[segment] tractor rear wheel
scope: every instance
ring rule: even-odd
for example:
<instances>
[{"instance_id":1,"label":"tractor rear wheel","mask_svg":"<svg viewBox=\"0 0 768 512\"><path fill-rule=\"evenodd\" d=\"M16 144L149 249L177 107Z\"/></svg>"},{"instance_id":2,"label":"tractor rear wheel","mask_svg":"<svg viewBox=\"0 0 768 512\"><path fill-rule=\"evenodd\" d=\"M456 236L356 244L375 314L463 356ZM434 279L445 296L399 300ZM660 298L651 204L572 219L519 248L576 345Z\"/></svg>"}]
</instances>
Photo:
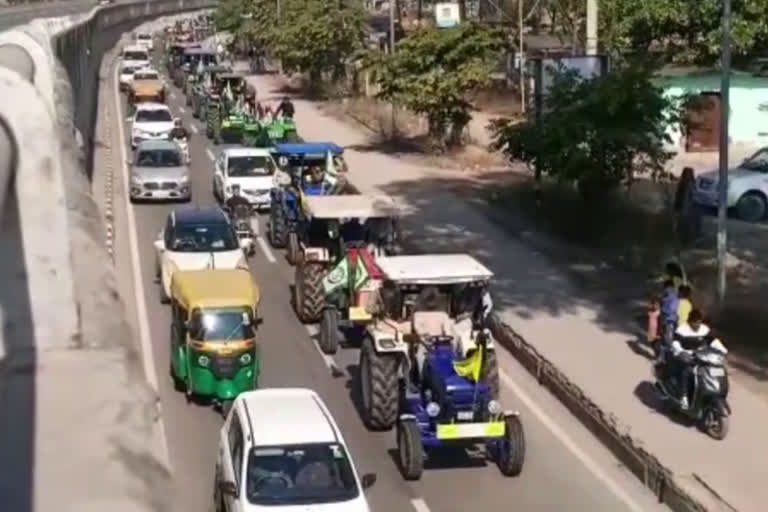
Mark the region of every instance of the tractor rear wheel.
<instances>
[{"instance_id":1,"label":"tractor rear wheel","mask_svg":"<svg viewBox=\"0 0 768 512\"><path fill-rule=\"evenodd\" d=\"M298 238L298 234L294 231L292 231L287 234L287 258L288 262L292 265L297 265L301 259L299 243Z\"/></svg>"},{"instance_id":2,"label":"tractor rear wheel","mask_svg":"<svg viewBox=\"0 0 768 512\"><path fill-rule=\"evenodd\" d=\"M322 282L324 275L323 264L301 262L296 267L294 286L295 288L295 303L298 315L301 321L307 323L313 323L319 321L322 313L325 300Z\"/></svg>"},{"instance_id":3,"label":"tractor rear wheel","mask_svg":"<svg viewBox=\"0 0 768 512\"><path fill-rule=\"evenodd\" d=\"M284 211L283 211L280 203L275 203L273 202L270 209L269 240L273 248L281 249L285 247L287 242L287 223Z\"/></svg>"},{"instance_id":4,"label":"tractor rear wheel","mask_svg":"<svg viewBox=\"0 0 768 512\"><path fill-rule=\"evenodd\" d=\"M318 338L318 344L323 353L328 355L332 355L336 353L338 349L339 337L338 327L339 321L339 311L335 308L327 308L323 311Z\"/></svg>"},{"instance_id":5,"label":"tractor rear wheel","mask_svg":"<svg viewBox=\"0 0 768 512\"><path fill-rule=\"evenodd\" d=\"M498 443L498 449L496 455L496 461L501 473L505 476L511 477L518 476L522 471L525 459L526 445L524 432L521 420L518 415L510 415L504 418L505 426L505 433L503 438Z\"/></svg>"},{"instance_id":6,"label":"tractor rear wheel","mask_svg":"<svg viewBox=\"0 0 768 512\"><path fill-rule=\"evenodd\" d=\"M422 477L424 462L424 449L422 444L421 435L417 422L412 419L398 422L397 442L399 465L404 479L409 480L418 480Z\"/></svg>"},{"instance_id":7,"label":"tractor rear wheel","mask_svg":"<svg viewBox=\"0 0 768 512\"><path fill-rule=\"evenodd\" d=\"M360 390L363 419L367 427L372 430L390 430L396 421L398 413L400 389L398 374L398 354L378 353L371 337L366 337L363 342L360 353L359 366L359 381L358 385Z\"/></svg>"},{"instance_id":8,"label":"tractor rear wheel","mask_svg":"<svg viewBox=\"0 0 768 512\"><path fill-rule=\"evenodd\" d=\"M219 112L217 108L213 106L208 106L206 114L207 114L206 118L207 122L206 127L206 136L210 139L214 138L215 134L215 130L219 125Z\"/></svg>"},{"instance_id":9,"label":"tractor rear wheel","mask_svg":"<svg viewBox=\"0 0 768 512\"><path fill-rule=\"evenodd\" d=\"M499 399L500 385L498 363L495 350L487 350L486 355L486 359L483 371L482 379L488 389L490 399L497 400Z\"/></svg>"}]
</instances>

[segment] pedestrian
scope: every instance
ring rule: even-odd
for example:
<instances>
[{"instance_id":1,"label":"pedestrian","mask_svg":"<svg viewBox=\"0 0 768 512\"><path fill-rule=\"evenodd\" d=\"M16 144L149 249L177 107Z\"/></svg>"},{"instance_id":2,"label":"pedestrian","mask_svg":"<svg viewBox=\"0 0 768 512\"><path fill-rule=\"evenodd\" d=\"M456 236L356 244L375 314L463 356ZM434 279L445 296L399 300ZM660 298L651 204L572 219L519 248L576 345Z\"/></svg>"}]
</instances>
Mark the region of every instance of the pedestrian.
<instances>
[{"instance_id":1,"label":"pedestrian","mask_svg":"<svg viewBox=\"0 0 768 512\"><path fill-rule=\"evenodd\" d=\"M659 327L659 319L661 311L661 302L658 296L652 296L649 301L647 312L647 319L646 342L654 351L658 355L659 339L660 332Z\"/></svg>"},{"instance_id":2,"label":"pedestrian","mask_svg":"<svg viewBox=\"0 0 768 512\"><path fill-rule=\"evenodd\" d=\"M692 242L700 235L701 227L701 213L698 206L694 200L695 176L693 168L689 167L685 167L677 184L675 196L674 208L677 220L677 231L679 235L681 243L686 246Z\"/></svg>"}]
</instances>

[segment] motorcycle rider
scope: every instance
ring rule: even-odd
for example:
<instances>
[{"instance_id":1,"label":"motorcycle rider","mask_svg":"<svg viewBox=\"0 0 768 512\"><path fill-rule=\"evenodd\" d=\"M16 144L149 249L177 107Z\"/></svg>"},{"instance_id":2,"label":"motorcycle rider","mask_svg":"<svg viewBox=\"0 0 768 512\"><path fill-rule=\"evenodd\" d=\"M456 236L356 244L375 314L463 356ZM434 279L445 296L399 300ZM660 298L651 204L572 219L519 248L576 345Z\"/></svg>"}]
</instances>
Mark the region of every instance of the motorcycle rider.
<instances>
[{"instance_id":1,"label":"motorcycle rider","mask_svg":"<svg viewBox=\"0 0 768 512\"><path fill-rule=\"evenodd\" d=\"M250 208L250 202L245 198L241 194L240 186L236 184L232 184L232 195L226 200L225 204L225 208L228 212L230 216L233 215L237 207L242 205L246 206Z\"/></svg>"},{"instance_id":2,"label":"motorcycle rider","mask_svg":"<svg viewBox=\"0 0 768 512\"><path fill-rule=\"evenodd\" d=\"M680 396L681 409L687 410L689 406L689 390L691 378L691 365L688 358L684 356L702 346L713 342L710 329L704 322L702 313L694 308L689 314L688 321L677 327L674 333L674 339L670 347L671 357L669 362L672 366L672 370L677 373Z\"/></svg>"},{"instance_id":3,"label":"motorcycle rider","mask_svg":"<svg viewBox=\"0 0 768 512\"><path fill-rule=\"evenodd\" d=\"M288 96L284 96L281 102L275 111L274 114L275 117L281 115L289 119L293 119L295 112L294 106Z\"/></svg>"},{"instance_id":4,"label":"motorcycle rider","mask_svg":"<svg viewBox=\"0 0 768 512\"><path fill-rule=\"evenodd\" d=\"M173 127L169 134L169 139L173 141L178 140L182 140L186 141L189 137L189 133L187 129L183 127L181 118L175 118Z\"/></svg>"}]
</instances>

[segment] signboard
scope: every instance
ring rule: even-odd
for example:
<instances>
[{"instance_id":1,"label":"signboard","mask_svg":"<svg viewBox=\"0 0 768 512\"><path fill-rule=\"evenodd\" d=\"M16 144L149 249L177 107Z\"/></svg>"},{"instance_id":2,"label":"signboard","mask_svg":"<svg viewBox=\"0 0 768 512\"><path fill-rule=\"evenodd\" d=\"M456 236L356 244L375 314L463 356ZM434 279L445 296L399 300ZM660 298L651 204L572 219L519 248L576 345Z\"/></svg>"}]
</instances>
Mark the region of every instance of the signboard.
<instances>
[{"instance_id":1,"label":"signboard","mask_svg":"<svg viewBox=\"0 0 768 512\"><path fill-rule=\"evenodd\" d=\"M438 28L449 28L458 25L460 22L460 9L458 3L437 3L435 6L435 14L436 24Z\"/></svg>"}]
</instances>

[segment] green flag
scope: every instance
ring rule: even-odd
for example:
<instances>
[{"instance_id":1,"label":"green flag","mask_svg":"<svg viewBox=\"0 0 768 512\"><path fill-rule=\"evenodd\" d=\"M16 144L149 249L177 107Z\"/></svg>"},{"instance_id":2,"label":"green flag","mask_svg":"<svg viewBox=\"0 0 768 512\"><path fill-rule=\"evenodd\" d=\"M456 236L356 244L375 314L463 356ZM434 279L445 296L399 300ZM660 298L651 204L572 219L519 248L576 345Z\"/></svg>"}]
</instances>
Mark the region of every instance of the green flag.
<instances>
[{"instance_id":1,"label":"green flag","mask_svg":"<svg viewBox=\"0 0 768 512\"><path fill-rule=\"evenodd\" d=\"M349 256L346 256L323 280L323 286L326 294L330 294L339 289L346 287L349 281ZM367 282L369 275L362 258L357 258L356 272L354 284L354 291L358 290Z\"/></svg>"}]
</instances>

